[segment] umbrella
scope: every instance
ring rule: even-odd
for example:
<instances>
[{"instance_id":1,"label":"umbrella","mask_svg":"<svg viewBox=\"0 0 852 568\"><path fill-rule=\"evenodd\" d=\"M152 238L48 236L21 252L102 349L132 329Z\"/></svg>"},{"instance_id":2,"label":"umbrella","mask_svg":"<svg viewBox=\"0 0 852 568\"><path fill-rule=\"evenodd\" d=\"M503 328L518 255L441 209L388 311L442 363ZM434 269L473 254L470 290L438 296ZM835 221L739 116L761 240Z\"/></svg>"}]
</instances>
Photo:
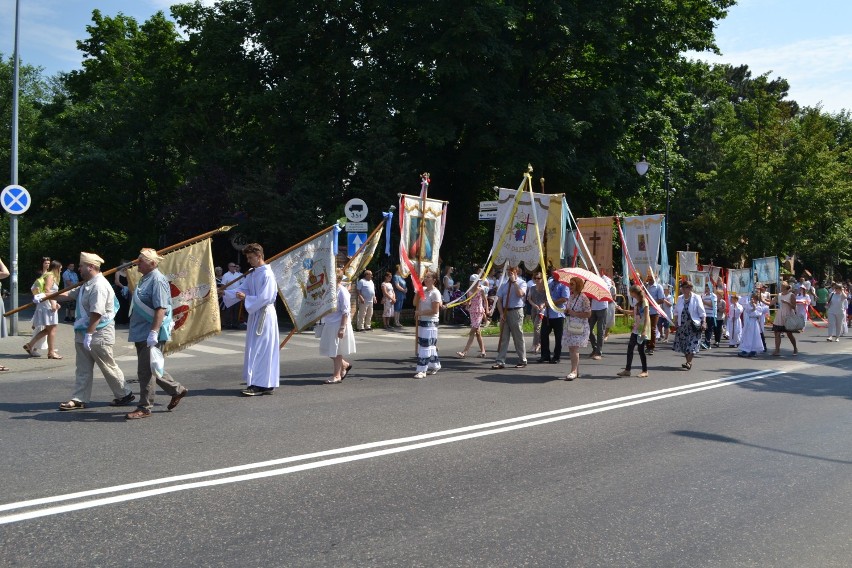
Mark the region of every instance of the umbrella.
<instances>
[{"instance_id":1,"label":"umbrella","mask_svg":"<svg viewBox=\"0 0 852 568\"><path fill-rule=\"evenodd\" d=\"M610 292L610 285L601 277L590 271L577 267L567 267L554 270L553 273L554 278L561 283L568 284L571 278L578 277L585 281L585 285L583 289L583 293L590 298L599 301L613 301Z\"/></svg>"}]
</instances>

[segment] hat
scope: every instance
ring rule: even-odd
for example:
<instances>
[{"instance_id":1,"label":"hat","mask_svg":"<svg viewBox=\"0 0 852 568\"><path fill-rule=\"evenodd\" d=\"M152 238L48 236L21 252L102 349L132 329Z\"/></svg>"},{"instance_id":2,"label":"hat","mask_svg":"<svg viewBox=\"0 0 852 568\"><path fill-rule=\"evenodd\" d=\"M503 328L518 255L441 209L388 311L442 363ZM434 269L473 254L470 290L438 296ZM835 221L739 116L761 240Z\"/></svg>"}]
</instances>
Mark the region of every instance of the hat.
<instances>
[{"instance_id":1,"label":"hat","mask_svg":"<svg viewBox=\"0 0 852 568\"><path fill-rule=\"evenodd\" d=\"M148 260L152 262L156 262L158 263L162 261L164 257L157 254L156 250L149 248L144 248L140 250L139 256L143 257Z\"/></svg>"},{"instance_id":2,"label":"hat","mask_svg":"<svg viewBox=\"0 0 852 568\"><path fill-rule=\"evenodd\" d=\"M81 252L80 255L80 264L89 264L94 266L99 267L105 262L101 257L93 253Z\"/></svg>"},{"instance_id":3,"label":"hat","mask_svg":"<svg viewBox=\"0 0 852 568\"><path fill-rule=\"evenodd\" d=\"M475 282L480 280L480 276L477 274L472 274L469 279L470 282Z\"/></svg>"}]
</instances>

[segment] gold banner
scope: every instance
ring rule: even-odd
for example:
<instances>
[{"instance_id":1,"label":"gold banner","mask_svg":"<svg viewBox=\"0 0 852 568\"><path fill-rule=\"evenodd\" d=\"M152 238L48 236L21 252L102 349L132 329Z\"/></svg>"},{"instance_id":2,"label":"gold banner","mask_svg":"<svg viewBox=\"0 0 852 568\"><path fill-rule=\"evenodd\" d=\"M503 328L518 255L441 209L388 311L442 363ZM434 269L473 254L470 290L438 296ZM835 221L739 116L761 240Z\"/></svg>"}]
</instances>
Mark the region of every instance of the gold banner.
<instances>
[{"instance_id":1,"label":"gold banner","mask_svg":"<svg viewBox=\"0 0 852 568\"><path fill-rule=\"evenodd\" d=\"M585 241L589 251L592 255L600 273L612 277L613 273L613 216L606 217L582 218L576 219L577 226Z\"/></svg>"},{"instance_id":2,"label":"gold banner","mask_svg":"<svg viewBox=\"0 0 852 568\"><path fill-rule=\"evenodd\" d=\"M211 247L211 239L204 240L168 254L159 265L159 269L170 282L172 313L175 324L171 338L166 344L163 350L165 354L179 351L219 332L221 328L219 306ZM136 267L128 268L128 278L132 292L141 276Z\"/></svg>"}]
</instances>

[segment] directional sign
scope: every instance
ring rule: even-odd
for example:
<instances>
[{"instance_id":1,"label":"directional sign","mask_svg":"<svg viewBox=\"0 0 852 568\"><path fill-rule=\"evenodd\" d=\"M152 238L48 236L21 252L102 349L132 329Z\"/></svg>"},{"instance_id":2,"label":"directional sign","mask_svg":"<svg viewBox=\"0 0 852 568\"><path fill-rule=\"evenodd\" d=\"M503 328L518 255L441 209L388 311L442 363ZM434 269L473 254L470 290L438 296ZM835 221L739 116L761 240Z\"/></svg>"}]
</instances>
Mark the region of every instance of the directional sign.
<instances>
[{"instance_id":1,"label":"directional sign","mask_svg":"<svg viewBox=\"0 0 852 568\"><path fill-rule=\"evenodd\" d=\"M344 212L347 219L351 222L358 222L363 221L367 218L368 210L366 203L361 198L353 198L347 202L344 208Z\"/></svg>"},{"instance_id":2,"label":"directional sign","mask_svg":"<svg viewBox=\"0 0 852 568\"><path fill-rule=\"evenodd\" d=\"M497 211L495 210L491 211L487 210L479 210L479 220L496 220L497 216Z\"/></svg>"},{"instance_id":3,"label":"directional sign","mask_svg":"<svg viewBox=\"0 0 852 568\"><path fill-rule=\"evenodd\" d=\"M479 204L479 210L483 211L498 210L498 201L480 201Z\"/></svg>"},{"instance_id":4,"label":"directional sign","mask_svg":"<svg viewBox=\"0 0 852 568\"><path fill-rule=\"evenodd\" d=\"M24 187L17 185L9 185L0 192L0 203L6 212L15 215L21 215L28 210L31 204L31 198L28 192Z\"/></svg>"},{"instance_id":5,"label":"directional sign","mask_svg":"<svg viewBox=\"0 0 852 568\"><path fill-rule=\"evenodd\" d=\"M368 228L368 222L350 222L345 225L346 232L359 233L367 232Z\"/></svg>"},{"instance_id":6,"label":"directional sign","mask_svg":"<svg viewBox=\"0 0 852 568\"><path fill-rule=\"evenodd\" d=\"M360 247L366 242L367 238L367 233L347 233L347 245L348 243L347 255L350 257L354 256Z\"/></svg>"}]
</instances>

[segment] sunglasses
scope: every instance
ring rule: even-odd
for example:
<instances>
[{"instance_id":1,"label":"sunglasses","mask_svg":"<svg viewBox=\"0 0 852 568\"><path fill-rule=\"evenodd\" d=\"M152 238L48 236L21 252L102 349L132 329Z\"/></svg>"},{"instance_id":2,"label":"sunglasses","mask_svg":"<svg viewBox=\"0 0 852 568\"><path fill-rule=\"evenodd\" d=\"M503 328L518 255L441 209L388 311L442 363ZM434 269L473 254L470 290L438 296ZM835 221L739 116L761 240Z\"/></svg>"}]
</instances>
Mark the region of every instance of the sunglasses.
<instances>
[{"instance_id":1,"label":"sunglasses","mask_svg":"<svg viewBox=\"0 0 852 568\"><path fill-rule=\"evenodd\" d=\"M49 257L43 257L42 260L44 262L50 262L51 260L51 258Z\"/></svg>"}]
</instances>

